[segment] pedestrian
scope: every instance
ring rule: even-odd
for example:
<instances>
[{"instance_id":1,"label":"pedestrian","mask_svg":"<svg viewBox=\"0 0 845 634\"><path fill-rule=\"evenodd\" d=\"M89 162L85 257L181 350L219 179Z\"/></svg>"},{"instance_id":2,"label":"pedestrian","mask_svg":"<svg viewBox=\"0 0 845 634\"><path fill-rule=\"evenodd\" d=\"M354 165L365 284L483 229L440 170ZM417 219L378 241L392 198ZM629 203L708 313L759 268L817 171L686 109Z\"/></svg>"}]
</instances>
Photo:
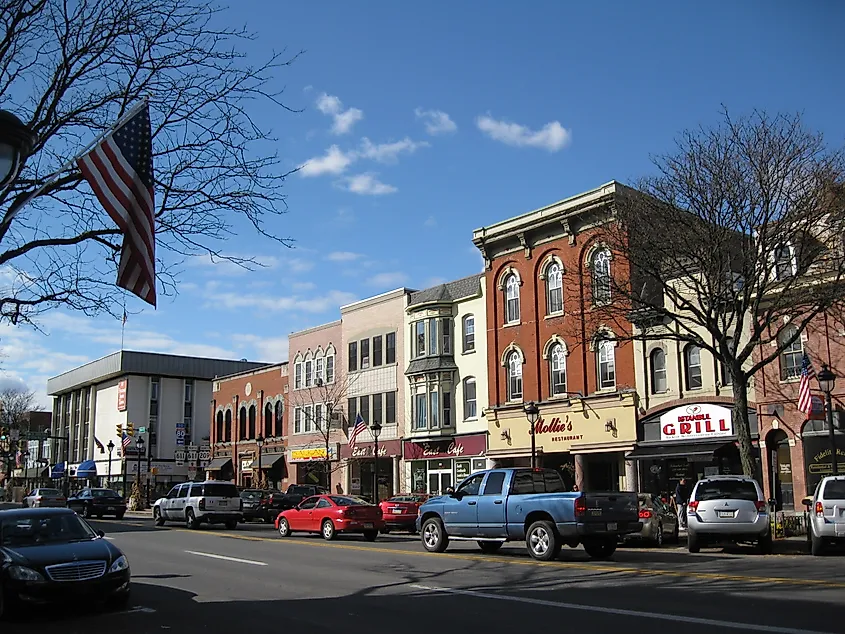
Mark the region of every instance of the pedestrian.
<instances>
[{"instance_id":1,"label":"pedestrian","mask_svg":"<svg viewBox=\"0 0 845 634\"><path fill-rule=\"evenodd\" d=\"M578 492L579 490L579 488L577 484L575 484L574 486L573 484L572 491L574 492Z\"/></svg>"},{"instance_id":2,"label":"pedestrian","mask_svg":"<svg viewBox=\"0 0 845 634\"><path fill-rule=\"evenodd\" d=\"M336 486L336 493L339 495L343 495L344 491L342 485L339 483L337 483Z\"/></svg>"},{"instance_id":3,"label":"pedestrian","mask_svg":"<svg viewBox=\"0 0 845 634\"><path fill-rule=\"evenodd\" d=\"M681 478L676 487L674 497L680 527L686 530L687 526L686 509L690 494L689 488L685 478Z\"/></svg>"}]
</instances>

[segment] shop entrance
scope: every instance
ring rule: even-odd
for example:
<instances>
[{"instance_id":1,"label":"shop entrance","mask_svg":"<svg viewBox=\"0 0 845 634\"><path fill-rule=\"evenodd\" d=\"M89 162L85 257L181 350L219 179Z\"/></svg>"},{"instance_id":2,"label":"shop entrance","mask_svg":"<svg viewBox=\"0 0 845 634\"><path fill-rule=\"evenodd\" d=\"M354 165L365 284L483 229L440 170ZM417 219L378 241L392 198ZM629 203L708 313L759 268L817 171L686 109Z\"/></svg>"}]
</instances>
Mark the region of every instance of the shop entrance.
<instances>
[{"instance_id":1,"label":"shop entrance","mask_svg":"<svg viewBox=\"0 0 845 634\"><path fill-rule=\"evenodd\" d=\"M619 459L616 453L607 455L597 454L589 454L584 456L586 464L586 478L587 490L596 491L619 491L620 487L620 480Z\"/></svg>"},{"instance_id":2,"label":"shop entrance","mask_svg":"<svg viewBox=\"0 0 845 634\"><path fill-rule=\"evenodd\" d=\"M769 465L770 495L777 501L777 510L793 511L795 507L794 500L791 454L787 433L779 429L770 431L766 438L766 446L769 458Z\"/></svg>"},{"instance_id":3,"label":"shop entrance","mask_svg":"<svg viewBox=\"0 0 845 634\"><path fill-rule=\"evenodd\" d=\"M428 474L428 491L432 494L445 494L447 490L453 486L451 464L449 469L429 469Z\"/></svg>"}]
</instances>

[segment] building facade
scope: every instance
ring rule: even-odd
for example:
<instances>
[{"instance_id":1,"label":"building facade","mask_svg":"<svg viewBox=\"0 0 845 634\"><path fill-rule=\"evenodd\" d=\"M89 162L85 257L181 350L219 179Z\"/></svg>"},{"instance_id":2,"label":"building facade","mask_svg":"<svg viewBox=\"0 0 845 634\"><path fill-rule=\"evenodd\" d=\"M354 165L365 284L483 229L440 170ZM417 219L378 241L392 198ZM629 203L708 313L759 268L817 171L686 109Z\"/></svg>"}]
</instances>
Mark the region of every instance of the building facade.
<instances>
[{"instance_id":1,"label":"building facade","mask_svg":"<svg viewBox=\"0 0 845 634\"><path fill-rule=\"evenodd\" d=\"M286 401L288 393L288 363L284 362L216 379L213 383L211 434L212 460L206 469L210 478L233 481L244 488L269 486L277 489L286 484L288 472L285 458L287 427Z\"/></svg>"},{"instance_id":2,"label":"building facade","mask_svg":"<svg viewBox=\"0 0 845 634\"><path fill-rule=\"evenodd\" d=\"M411 492L442 494L472 473L487 467L487 422L485 416L488 400L485 287L483 274L476 275L408 294L404 329L408 334L404 352L406 360L404 386L406 409L403 450L406 481Z\"/></svg>"},{"instance_id":3,"label":"building facade","mask_svg":"<svg viewBox=\"0 0 845 634\"><path fill-rule=\"evenodd\" d=\"M628 272L615 262L612 250L600 241L597 229L608 221L614 200L624 186L612 183L529 213L474 231L473 240L485 259L489 399L488 416L488 455L499 465L529 465L531 458L531 430L524 408L529 401L537 402L541 416L533 427L538 465L558 469L569 486L602 490L637 489L636 463L624 459L636 444L637 395L635 389L634 352L629 325L604 323L593 315L593 307L619 300L612 296L612 276L628 276Z\"/></svg>"},{"instance_id":4,"label":"building facade","mask_svg":"<svg viewBox=\"0 0 845 634\"><path fill-rule=\"evenodd\" d=\"M54 403L51 430L52 475L56 478L76 478L78 471L85 474L85 479L107 483L122 489L124 466L129 484L139 476L145 481L150 473L151 489L164 488L202 472L201 465L177 459L177 452L184 452L187 447L209 446L213 379L217 377L267 365L263 363L201 358L131 351L119 351L48 380L47 390ZM122 445L118 429L126 429L131 422L136 432L126 450L125 463L121 454ZM137 450L139 438L144 438L143 454ZM107 452L110 440L115 448Z\"/></svg>"}]
</instances>

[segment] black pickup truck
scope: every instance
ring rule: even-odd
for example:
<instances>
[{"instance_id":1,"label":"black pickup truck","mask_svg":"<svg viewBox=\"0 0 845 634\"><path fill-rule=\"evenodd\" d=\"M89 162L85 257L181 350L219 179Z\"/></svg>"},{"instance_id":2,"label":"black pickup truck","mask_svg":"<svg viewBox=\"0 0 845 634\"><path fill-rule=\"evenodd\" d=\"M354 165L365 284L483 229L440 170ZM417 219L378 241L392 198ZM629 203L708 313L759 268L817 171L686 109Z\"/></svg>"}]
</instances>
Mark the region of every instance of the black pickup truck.
<instances>
[{"instance_id":1,"label":"black pickup truck","mask_svg":"<svg viewBox=\"0 0 845 634\"><path fill-rule=\"evenodd\" d=\"M287 510L295 507L304 499L311 496L324 494L328 493L326 489L317 485L301 484L291 484L283 495L280 496L277 502L281 510Z\"/></svg>"}]
</instances>

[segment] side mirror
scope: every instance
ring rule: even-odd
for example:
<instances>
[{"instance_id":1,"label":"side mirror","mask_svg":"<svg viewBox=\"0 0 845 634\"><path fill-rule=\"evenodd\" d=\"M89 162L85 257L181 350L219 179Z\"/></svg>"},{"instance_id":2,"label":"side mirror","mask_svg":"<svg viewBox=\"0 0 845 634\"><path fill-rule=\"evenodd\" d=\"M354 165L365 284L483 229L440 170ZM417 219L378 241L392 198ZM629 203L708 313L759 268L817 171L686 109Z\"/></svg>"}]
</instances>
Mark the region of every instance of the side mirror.
<instances>
[{"instance_id":1,"label":"side mirror","mask_svg":"<svg viewBox=\"0 0 845 634\"><path fill-rule=\"evenodd\" d=\"M99 538L104 538L105 536L105 535L104 531L98 529L97 534Z\"/></svg>"},{"instance_id":2,"label":"side mirror","mask_svg":"<svg viewBox=\"0 0 845 634\"><path fill-rule=\"evenodd\" d=\"M802 500L802 504L808 507L811 507L813 502L813 498L811 497L804 497Z\"/></svg>"}]
</instances>

